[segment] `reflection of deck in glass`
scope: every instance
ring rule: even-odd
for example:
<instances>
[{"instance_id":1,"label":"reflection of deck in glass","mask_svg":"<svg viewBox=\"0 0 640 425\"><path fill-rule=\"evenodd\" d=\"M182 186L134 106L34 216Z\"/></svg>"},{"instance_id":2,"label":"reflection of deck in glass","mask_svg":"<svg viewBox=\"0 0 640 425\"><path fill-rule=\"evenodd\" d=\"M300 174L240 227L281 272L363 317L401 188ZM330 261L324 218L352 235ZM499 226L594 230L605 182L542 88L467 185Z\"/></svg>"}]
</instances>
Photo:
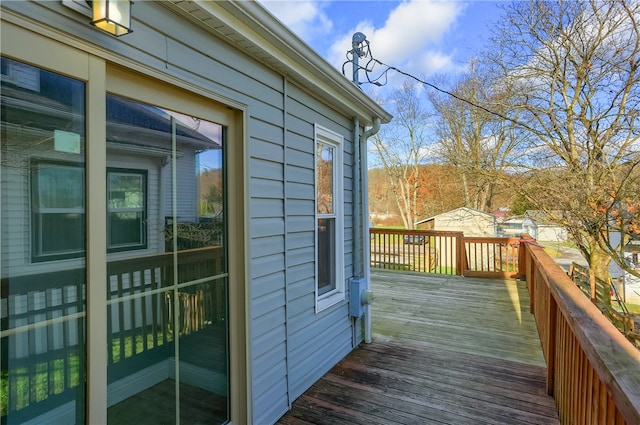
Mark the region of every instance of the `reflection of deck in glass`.
<instances>
[{"instance_id":1,"label":"reflection of deck in glass","mask_svg":"<svg viewBox=\"0 0 640 425\"><path fill-rule=\"evenodd\" d=\"M158 425L175 423L175 381L170 378L144 391L140 392L132 397L113 406L108 409L108 422L113 423L134 423L138 425ZM182 423L221 423L226 420L227 398L222 396L211 393L195 386L182 383L180 387L180 414Z\"/></svg>"},{"instance_id":2,"label":"reflection of deck in glass","mask_svg":"<svg viewBox=\"0 0 640 425\"><path fill-rule=\"evenodd\" d=\"M227 358L226 279L223 266L223 247L208 247L170 253L113 261L107 264L109 278L107 318L108 348L109 405L117 402L175 376L175 340L179 334L180 381L195 384L202 390L226 398L228 387ZM2 416L20 417L24 420L35 419L57 406L71 404L84 379L80 374L84 367L83 349L84 317L84 269L78 269L12 278L2 279L2 304L12 306L7 315L3 314L3 329L15 330L3 337L1 392L4 398ZM27 326L47 319L48 323L40 327ZM73 414L74 406L68 406L66 414ZM143 379L128 379L133 375ZM179 286L173 283L177 276Z\"/></svg>"}]
</instances>

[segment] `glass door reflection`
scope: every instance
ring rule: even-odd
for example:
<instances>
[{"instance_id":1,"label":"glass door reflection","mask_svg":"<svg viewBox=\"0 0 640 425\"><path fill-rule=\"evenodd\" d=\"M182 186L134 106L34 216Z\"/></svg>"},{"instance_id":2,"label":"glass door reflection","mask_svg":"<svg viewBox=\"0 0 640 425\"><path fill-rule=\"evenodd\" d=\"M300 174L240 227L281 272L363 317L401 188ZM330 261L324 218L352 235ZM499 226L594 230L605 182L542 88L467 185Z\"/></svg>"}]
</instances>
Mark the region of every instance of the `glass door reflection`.
<instances>
[{"instance_id":1,"label":"glass door reflection","mask_svg":"<svg viewBox=\"0 0 640 425\"><path fill-rule=\"evenodd\" d=\"M107 100L107 166L129 179L118 181L108 223L116 223L119 229L106 229L123 246L110 248L108 267L109 283L108 303L109 367L108 418L110 423L223 423L229 419L229 401L227 287L223 130L220 125L109 94ZM139 226L141 216L145 225Z\"/></svg>"}]
</instances>

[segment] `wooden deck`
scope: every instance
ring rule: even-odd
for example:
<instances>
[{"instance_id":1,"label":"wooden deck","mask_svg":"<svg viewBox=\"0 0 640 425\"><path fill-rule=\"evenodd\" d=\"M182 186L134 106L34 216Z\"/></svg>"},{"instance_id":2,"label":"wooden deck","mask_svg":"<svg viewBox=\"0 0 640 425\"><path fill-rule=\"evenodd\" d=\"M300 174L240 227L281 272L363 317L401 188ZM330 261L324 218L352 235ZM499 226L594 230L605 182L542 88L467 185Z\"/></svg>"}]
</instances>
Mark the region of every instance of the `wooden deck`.
<instances>
[{"instance_id":1,"label":"wooden deck","mask_svg":"<svg viewBox=\"0 0 640 425\"><path fill-rule=\"evenodd\" d=\"M376 298L373 305L373 343L361 345L293 403L292 409L278 423L283 425L320 424L559 424L553 399L545 393L546 370L533 317L529 312L529 301L525 283L513 280L485 279L386 271L375 271L372 275L372 288Z\"/></svg>"}]
</instances>

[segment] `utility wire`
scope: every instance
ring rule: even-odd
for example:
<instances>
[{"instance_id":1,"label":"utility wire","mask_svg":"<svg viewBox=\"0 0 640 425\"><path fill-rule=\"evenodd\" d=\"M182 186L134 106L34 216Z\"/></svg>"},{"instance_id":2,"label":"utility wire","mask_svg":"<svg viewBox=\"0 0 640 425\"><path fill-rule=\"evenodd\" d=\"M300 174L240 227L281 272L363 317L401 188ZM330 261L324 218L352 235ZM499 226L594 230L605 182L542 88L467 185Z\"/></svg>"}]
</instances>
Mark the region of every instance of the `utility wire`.
<instances>
[{"instance_id":1,"label":"utility wire","mask_svg":"<svg viewBox=\"0 0 640 425\"><path fill-rule=\"evenodd\" d=\"M478 104L439 87L435 85L393 66L386 64L379 60L373 57L370 46L368 44L365 56L371 56L365 67L358 65L358 69L363 70L367 79L368 83L381 87L387 84L387 73L392 70L412 79L437 91L452 97L471 106L508 121L520 126L540 136L544 136L543 133L527 124ZM378 77L372 80L370 76L377 63L385 68ZM348 60L342 66L343 75L345 75L345 68L346 64L352 62ZM353 54L354 50L347 52L347 58L350 53ZM379 81L384 77L384 82Z\"/></svg>"}]
</instances>

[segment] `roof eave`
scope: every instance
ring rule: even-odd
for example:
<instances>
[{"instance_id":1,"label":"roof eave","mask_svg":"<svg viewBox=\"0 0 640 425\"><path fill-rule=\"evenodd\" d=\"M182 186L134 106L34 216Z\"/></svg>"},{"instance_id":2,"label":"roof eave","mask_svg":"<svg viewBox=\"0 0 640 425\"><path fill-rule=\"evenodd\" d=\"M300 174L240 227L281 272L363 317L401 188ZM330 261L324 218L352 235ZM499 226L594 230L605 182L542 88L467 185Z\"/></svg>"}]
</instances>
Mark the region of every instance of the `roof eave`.
<instances>
[{"instance_id":1,"label":"roof eave","mask_svg":"<svg viewBox=\"0 0 640 425\"><path fill-rule=\"evenodd\" d=\"M382 123L388 123L393 116L383 108L343 75L257 2L253 1L197 1L171 0L175 9L201 24L201 26L241 49L254 58L282 74L328 104L360 120L363 125L372 125L375 118L379 118Z\"/></svg>"}]
</instances>

